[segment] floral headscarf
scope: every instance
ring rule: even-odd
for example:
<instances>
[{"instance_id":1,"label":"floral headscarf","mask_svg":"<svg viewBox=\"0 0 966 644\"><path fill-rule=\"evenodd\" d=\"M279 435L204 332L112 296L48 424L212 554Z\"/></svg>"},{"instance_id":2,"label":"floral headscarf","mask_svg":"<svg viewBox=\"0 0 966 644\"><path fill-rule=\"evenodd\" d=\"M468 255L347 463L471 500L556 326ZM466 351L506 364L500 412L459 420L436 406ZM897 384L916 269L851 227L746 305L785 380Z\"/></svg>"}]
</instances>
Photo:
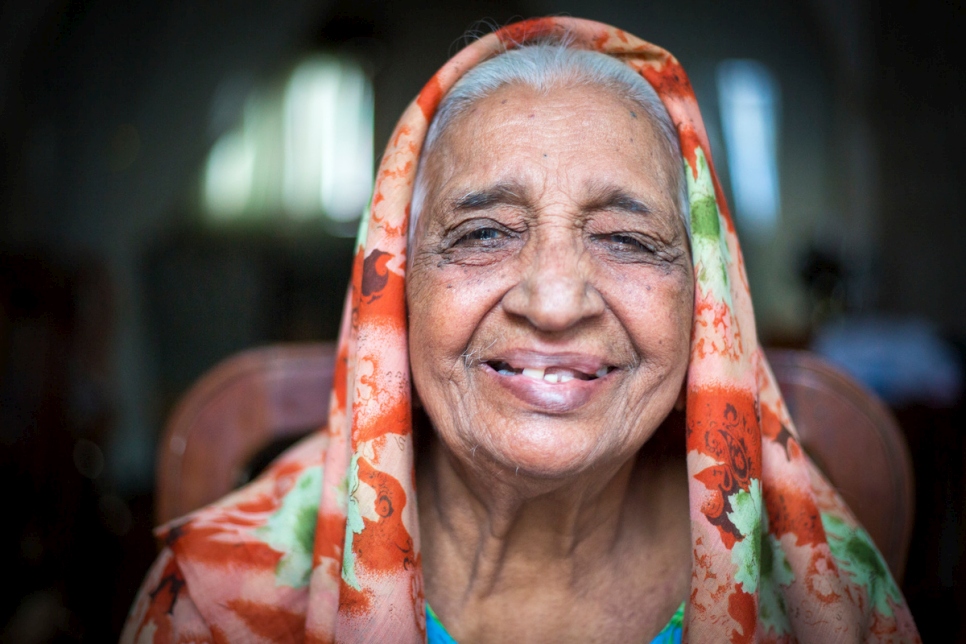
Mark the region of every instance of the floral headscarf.
<instances>
[{"instance_id":1,"label":"floral headscarf","mask_svg":"<svg viewBox=\"0 0 966 644\"><path fill-rule=\"evenodd\" d=\"M734 227L712 164L708 140L692 88L680 64L669 53L620 30L599 23L569 18L543 18L510 25L469 45L443 66L404 113L382 159L368 216L362 223L339 343L339 356L328 427L286 454L259 480L223 500L161 530L167 546L146 581L125 631L124 640L415 642L426 637L415 485L405 286L409 209L420 150L430 122L442 97L470 67L523 43L566 31L577 45L615 56L648 80L662 100L679 134L689 193L695 285L695 314L687 388L687 461L690 497L692 579L685 615L685 638L690 642L919 641L913 620L881 556L839 497L803 453L795 429L757 339L748 284Z\"/></svg>"}]
</instances>

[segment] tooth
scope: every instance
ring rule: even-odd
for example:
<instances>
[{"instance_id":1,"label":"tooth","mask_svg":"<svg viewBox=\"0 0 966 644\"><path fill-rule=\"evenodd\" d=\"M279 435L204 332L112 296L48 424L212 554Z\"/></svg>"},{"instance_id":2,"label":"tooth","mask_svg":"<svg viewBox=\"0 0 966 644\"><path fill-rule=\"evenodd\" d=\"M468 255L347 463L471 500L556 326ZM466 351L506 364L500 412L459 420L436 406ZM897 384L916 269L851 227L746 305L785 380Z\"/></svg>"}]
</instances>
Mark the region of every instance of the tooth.
<instances>
[{"instance_id":1,"label":"tooth","mask_svg":"<svg viewBox=\"0 0 966 644\"><path fill-rule=\"evenodd\" d=\"M501 369L497 372L501 375L508 376L512 376L516 374L512 371L508 369Z\"/></svg>"},{"instance_id":2,"label":"tooth","mask_svg":"<svg viewBox=\"0 0 966 644\"><path fill-rule=\"evenodd\" d=\"M551 383L555 383L559 382L560 378L559 374L554 373L544 374L544 380Z\"/></svg>"},{"instance_id":3,"label":"tooth","mask_svg":"<svg viewBox=\"0 0 966 644\"><path fill-rule=\"evenodd\" d=\"M608 371L608 367L604 366L597 370L596 375L598 378L602 377L606 375Z\"/></svg>"},{"instance_id":4,"label":"tooth","mask_svg":"<svg viewBox=\"0 0 966 644\"><path fill-rule=\"evenodd\" d=\"M522 375L535 379L543 379L544 377L545 369L529 368L524 368L522 371Z\"/></svg>"},{"instance_id":5,"label":"tooth","mask_svg":"<svg viewBox=\"0 0 966 644\"><path fill-rule=\"evenodd\" d=\"M560 383L564 383L574 379L574 376L570 374L566 373L563 373L559 375L559 381Z\"/></svg>"}]
</instances>

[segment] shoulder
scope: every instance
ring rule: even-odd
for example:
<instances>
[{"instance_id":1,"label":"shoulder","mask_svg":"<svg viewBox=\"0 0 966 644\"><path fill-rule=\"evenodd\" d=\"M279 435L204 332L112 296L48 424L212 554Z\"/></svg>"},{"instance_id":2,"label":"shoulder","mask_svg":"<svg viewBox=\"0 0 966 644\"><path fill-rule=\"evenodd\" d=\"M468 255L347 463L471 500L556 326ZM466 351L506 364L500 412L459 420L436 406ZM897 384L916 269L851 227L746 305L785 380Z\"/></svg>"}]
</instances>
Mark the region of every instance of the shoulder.
<instances>
[{"instance_id":1,"label":"shoulder","mask_svg":"<svg viewBox=\"0 0 966 644\"><path fill-rule=\"evenodd\" d=\"M859 598L856 602L867 621L871 641L892 641L911 642L920 641L911 613L887 563L870 536L819 468L812 463L810 474L829 550L849 596Z\"/></svg>"},{"instance_id":2,"label":"shoulder","mask_svg":"<svg viewBox=\"0 0 966 644\"><path fill-rule=\"evenodd\" d=\"M762 503L763 531L760 548L759 617L766 641L779 641L784 634L831 636L832 631L870 642L918 642L919 638L909 609L884 559L868 534L818 467L806 457L808 495L791 494L780 503ZM809 615L825 615L821 621L802 619Z\"/></svg>"},{"instance_id":3,"label":"shoulder","mask_svg":"<svg viewBox=\"0 0 966 644\"><path fill-rule=\"evenodd\" d=\"M171 550L166 547L155 561L145 578L132 606L120 638L121 644L188 641L197 642L212 642L212 633L185 589L184 577Z\"/></svg>"},{"instance_id":4,"label":"shoulder","mask_svg":"<svg viewBox=\"0 0 966 644\"><path fill-rule=\"evenodd\" d=\"M195 638L190 641L207 641L212 633L229 641L247 641L253 634L265 637L304 630L306 606L328 434L322 430L311 435L282 454L259 478L215 503L162 526L155 532L165 547L146 578L133 607L122 641L179 641L182 632ZM278 633L264 631L281 628Z\"/></svg>"}]
</instances>

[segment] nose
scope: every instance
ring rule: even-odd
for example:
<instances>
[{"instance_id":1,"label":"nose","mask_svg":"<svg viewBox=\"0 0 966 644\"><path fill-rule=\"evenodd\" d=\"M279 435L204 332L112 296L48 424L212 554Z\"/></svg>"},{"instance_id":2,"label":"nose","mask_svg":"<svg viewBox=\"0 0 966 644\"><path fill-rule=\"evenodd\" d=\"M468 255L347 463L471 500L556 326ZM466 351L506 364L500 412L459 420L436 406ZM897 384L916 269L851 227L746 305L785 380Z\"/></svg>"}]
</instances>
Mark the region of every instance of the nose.
<instances>
[{"instance_id":1,"label":"nose","mask_svg":"<svg viewBox=\"0 0 966 644\"><path fill-rule=\"evenodd\" d=\"M503 296L503 309L510 314L525 318L537 329L550 332L566 330L587 319L600 315L604 310L604 302L600 293L588 279L588 269L581 265L581 250L573 240L545 236L528 255L518 283Z\"/></svg>"}]
</instances>

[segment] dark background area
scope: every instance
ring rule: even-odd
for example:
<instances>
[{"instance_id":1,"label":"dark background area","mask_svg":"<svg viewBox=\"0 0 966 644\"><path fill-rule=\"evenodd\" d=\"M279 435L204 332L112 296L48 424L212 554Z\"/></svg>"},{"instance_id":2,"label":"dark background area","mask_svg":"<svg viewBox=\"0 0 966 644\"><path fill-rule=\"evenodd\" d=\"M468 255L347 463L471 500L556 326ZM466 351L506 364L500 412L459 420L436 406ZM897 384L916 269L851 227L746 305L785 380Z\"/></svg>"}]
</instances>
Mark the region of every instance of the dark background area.
<instances>
[{"instance_id":1,"label":"dark background area","mask_svg":"<svg viewBox=\"0 0 966 644\"><path fill-rule=\"evenodd\" d=\"M15 598L0 605L0 634L9 642L114 641L139 583L157 550L151 536L155 452L161 429L176 400L204 371L234 352L270 342L334 340L348 274L351 241L312 221L211 226L198 200L199 177L212 144L239 119L247 89L279 79L304 53L353 47L371 66L375 100L375 149L380 152L398 116L428 78L463 43L462 34L522 17L564 13L608 22L672 50L692 76L714 147L722 146L714 85L715 64L729 58L752 58L768 65L781 85L781 223L771 235L743 237L761 337L768 346L808 347L827 325L847 319L912 320L926 324L955 356L966 346L966 154L966 11L959 4L844 0L756 1L512 0L422 1L326 0L130 3L113 0L11 0L0 7L0 484L6 492L0 563ZM926 641L965 641L962 549L966 539L962 394L942 397L908 396L891 400L912 450L917 478L917 520L903 589ZM716 163L727 180L722 154Z\"/></svg>"}]
</instances>

